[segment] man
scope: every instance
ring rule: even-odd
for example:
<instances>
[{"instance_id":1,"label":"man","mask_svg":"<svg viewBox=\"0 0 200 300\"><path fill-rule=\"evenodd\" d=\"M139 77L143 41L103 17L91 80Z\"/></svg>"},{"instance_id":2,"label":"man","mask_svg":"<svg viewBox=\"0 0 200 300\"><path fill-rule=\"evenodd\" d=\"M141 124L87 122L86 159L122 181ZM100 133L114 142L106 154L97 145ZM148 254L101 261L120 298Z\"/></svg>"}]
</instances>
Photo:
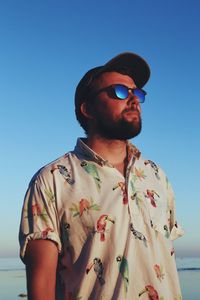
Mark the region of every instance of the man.
<instances>
[{"instance_id":1,"label":"man","mask_svg":"<svg viewBox=\"0 0 200 300\"><path fill-rule=\"evenodd\" d=\"M152 160L143 160L140 151L127 140L139 135L141 128L141 103L145 101L146 92L142 89L150 77L150 69L144 59L133 53L121 53L103 66L95 68L87 72L77 86L75 97L75 108L77 118L86 133L86 139L78 139L75 149L41 169L33 178L26 194L21 221L20 234L21 256L26 265L29 299L45 300L60 299L103 299L107 300L114 299L162 299L169 300L182 299L171 240L183 235L175 220L174 198L171 186L162 170Z\"/></svg>"}]
</instances>

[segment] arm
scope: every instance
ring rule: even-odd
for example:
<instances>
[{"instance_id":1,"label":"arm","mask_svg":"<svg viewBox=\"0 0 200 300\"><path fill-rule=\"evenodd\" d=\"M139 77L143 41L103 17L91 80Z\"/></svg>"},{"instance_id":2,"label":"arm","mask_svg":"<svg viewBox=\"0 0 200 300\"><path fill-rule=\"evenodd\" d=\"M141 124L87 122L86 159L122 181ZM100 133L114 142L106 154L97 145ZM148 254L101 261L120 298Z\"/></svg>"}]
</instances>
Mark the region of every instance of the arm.
<instances>
[{"instance_id":1,"label":"arm","mask_svg":"<svg viewBox=\"0 0 200 300\"><path fill-rule=\"evenodd\" d=\"M58 260L58 252L57 247L55 243L49 240L30 240L28 243L24 260L26 265L27 284L28 296L28 300L55 300L56 275L57 264Z\"/></svg>"}]
</instances>

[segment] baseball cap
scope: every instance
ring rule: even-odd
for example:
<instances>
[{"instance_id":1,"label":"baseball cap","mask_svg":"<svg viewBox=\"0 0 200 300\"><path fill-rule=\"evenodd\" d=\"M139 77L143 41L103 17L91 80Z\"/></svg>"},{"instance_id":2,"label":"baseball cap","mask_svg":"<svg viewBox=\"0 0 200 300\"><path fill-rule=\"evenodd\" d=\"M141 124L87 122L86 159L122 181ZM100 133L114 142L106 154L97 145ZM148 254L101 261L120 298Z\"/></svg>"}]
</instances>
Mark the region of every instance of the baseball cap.
<instances>
[{"instance_id":1,"label":"baseball cap","mask_svg":"<svg viewBox=\"0 0 200 300\"><path fill-rule=\"evenodd\" d=\"M95 78L102 74L106 72L119 70L124 69L128 69L128 75L133 79L135 83L138 88L142 88L146 84L149 79L150 75L150 68L146 61L143 58L136 54L131 52L125 52L116 56L103 65L92 69L87 72L82 78L78 84L76 88L75 97L75 105L77 110L82 102L86 100L85 97L87 95L89 88L93 82Z\"/></svg>"}]
</instances>

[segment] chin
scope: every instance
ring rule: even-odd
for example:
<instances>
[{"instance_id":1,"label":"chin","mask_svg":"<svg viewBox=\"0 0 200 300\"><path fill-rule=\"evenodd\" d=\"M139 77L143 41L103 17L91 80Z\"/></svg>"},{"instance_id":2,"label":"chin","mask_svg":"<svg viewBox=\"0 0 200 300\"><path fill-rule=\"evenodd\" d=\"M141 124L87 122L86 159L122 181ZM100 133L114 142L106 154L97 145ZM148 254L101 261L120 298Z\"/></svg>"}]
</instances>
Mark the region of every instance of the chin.
<instances>
[{"instance_id":1,"label":"chin","mask_svg":"<svg viewBox=\"0 0 200 300\"><path fill-rule=\"evenodd\" d=\"M141 119L138 120L134 122L133 121L129 122L126 121L128 120L121 119L117 121L119 122L113 122L108 119L106 122L99 121L97 124L99 125L97 126L96 127L97 133L101 136L107 139L114 140L126 140L131 139L135 137L140 133L142 128L142 124Z\"/></svg>"},{"instance_id":2,"label":"chin","mask_svg":"<svg viewBox=\"0 0 200 300\"><path fill-rule=\"evenodd\" d=\"M105 137L105 138L113 140L128 140L133 138L140 134L141 130L141 127L135 128L137 127L135 127L131 129L126 128L125 130L125 128L121 129L123 128L112 130L113 131L108 130L101 135Z\"/></svg>"},{"instance_id":3,"label":"chin","mask_svg":"<svg viewBox=\"0 0 200 300\"><path fill-rule=\"evenodd\" d=\"M121 139L124 140L128 140L134 138L140 134L141 130L137 130L139 131L129 132L127 132L123 135L121 135Z\"/></svg>"}]
</instances>

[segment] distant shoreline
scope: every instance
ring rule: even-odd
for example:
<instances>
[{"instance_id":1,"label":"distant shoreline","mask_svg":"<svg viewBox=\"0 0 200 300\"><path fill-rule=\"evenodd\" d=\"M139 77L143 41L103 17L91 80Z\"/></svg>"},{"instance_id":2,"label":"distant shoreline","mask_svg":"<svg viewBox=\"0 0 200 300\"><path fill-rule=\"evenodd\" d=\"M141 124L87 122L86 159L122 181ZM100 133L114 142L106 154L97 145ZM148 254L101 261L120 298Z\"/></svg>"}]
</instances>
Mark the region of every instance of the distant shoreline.
<instances>
[{"instance_id":1,"label":"distant shoreline","mask_svg":"<svg viewBox=\"0 0 200 300\"><path fill-rule=\"evenodd\" d=\"M178 272L190 271L199 272L200 270L200 258L195 257L191 258L187 257L176 257L176 263ZM14 272L21 271L25 271L25 266L18 256L17 258L12 258L9 257L5 258L0 258L0 272L5 272L16 271Z\"/></svg>"},{"instance_id":2,"label":"distant shoreline","mask_svg":"<svg viewBox=\"0 0 200 300\"><path fill-rule=\"evenodd\" d=\"M177 268L178 272L185 271L200 271L200 267L194 268L196 267L190 267L192 268L188 267L186 268L182 267L184 268Z\"/></svg>"}]
</instances>

